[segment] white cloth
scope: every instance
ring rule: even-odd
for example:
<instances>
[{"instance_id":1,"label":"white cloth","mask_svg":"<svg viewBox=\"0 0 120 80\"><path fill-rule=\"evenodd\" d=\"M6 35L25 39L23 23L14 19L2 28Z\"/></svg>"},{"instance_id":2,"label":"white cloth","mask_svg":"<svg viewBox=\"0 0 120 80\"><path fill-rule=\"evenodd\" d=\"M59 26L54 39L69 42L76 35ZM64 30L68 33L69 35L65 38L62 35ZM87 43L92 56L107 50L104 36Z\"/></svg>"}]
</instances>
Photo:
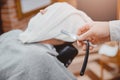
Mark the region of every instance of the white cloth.
<instances>
[{"instance_id":1,"label":"white cloth","mask_svg":"<svg viewBox=\"0 0 120 80\"><path fill-rule=\"evenodd\" d=\"M113 20L115 21L111 21L109 22L110 30L110 35L111 41L120 41L120 20Z\"/></svg>"},{"instance_id":2,"label":"white cloth","mask_svg":"<svg viewBox=\"0 0 120 80\"><path fill-rule=\"evenodd\" d=\"M112 57L116 56L118 51L118 45L112 46L108 46L110 45L103 44L99 50L98 52L99 54L103 54L107 56Z\"/></svg>"},{"instance_id":3,"label":"white cloth","mask_svg":"<svg viewBox=\"0 0 120 80\"><path fill-rule=\"evenodd\" d=\"M91 23L92 21L92 19L88 17L85 13L81 11L76 9L69 4L64 2L59 2L57 3L52 4L54 5L49 6L45 9L48 11L44 14L39 13L36 15L30 20L27 28L24 32L20 34L19 39L24 43L28 43L37 42L50 39L54 38L57 39L65 41L71 42L74 40L69 37L63 34L61 34L61 30L65 30L71 33L76 34L77 31L79 27L81 27L87 23Z\"/></svg>"}]
</instances>

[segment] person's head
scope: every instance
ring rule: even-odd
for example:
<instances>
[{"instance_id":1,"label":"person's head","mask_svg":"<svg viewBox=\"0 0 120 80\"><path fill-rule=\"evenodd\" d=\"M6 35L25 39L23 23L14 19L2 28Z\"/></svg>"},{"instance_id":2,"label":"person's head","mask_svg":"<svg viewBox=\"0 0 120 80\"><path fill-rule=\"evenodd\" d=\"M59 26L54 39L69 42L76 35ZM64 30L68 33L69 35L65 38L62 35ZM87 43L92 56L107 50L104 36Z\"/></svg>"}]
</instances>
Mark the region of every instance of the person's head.
<instances>
[{"instance_id":1,"label":"person's head","mask_svg":"<svg viewBox=\"0 0 120 80\"><path fill-rule=\"evenodd\" d=\"M49 44L56 45L60 45L65 43L66 42L61 40L55 39L54 38L52 39L41 41L41 43ZM42 10L40 10L40 13L43 15L48 11L45 9Z\"/></svg>"},{"instance_id":2,"label":"person's head","mask_svg":"<svg viewBox=\"0 0 120 80\"><path fill-rule=\"evenodd\" d=\"M66 30L66 31L74 34L78 34L77 33L78 28L83 26L84 24L89 23L92 21L85 13L76 9L70 5L64 2L62 3L56 3L47 7L47 8L44 9L46 10L45 14L40 13L40 12L32 18L30 20L28 24L28 26L26 30L22 33L20 34L19 39L24 43L28 43L39 42L51 44L55 45L58 44L63 44L65 42L71 42L75 41L71 38L61 33L61 30Z\"/></svg>"}]
</instances>

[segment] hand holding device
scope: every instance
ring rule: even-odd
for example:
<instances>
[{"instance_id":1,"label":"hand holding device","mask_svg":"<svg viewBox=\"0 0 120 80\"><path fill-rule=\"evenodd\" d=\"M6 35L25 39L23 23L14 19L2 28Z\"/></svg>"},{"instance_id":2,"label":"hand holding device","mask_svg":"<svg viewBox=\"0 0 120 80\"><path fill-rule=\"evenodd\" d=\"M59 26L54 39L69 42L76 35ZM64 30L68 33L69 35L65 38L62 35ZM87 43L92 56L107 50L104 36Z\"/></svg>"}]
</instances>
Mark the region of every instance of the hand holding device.
<instances>
[{"instance_id":1,"label":"hand holding device","mask_svg":"<svg viewBox=\"0 0 120 80\"><path fill-rule=\"evenodd\" d=\"M89 40L85 40L87 41L84 41L86 45L86 52L84 60L80 73L81 76L83 76L87 65L89 54L89 49L90 43L89 45ZM74 34L69 33L69 32L63 30L60 32L72 38L76 41L78 38L78 36Z\"/></svg>"}]
</instances>

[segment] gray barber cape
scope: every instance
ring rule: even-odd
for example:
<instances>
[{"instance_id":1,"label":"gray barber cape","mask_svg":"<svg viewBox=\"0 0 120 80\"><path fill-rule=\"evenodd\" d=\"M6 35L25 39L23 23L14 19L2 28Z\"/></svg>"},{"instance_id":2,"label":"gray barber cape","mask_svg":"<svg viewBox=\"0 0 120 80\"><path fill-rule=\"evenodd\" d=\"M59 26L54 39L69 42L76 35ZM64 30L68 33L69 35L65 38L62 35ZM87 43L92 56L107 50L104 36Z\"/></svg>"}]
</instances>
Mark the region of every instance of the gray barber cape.
<instances>
[{"instance_id":1,"label":"gray barber cape","mask_svg":"<svg viewBox=\"0 0 120 80\"><path fill-rule=\"evenodd\" d=\"M58 55L58 54L55 49L52 45L38 43L26 44L21 43L21 41L19 41L18 36L22 31L20 30L14 30L7 32L0 36L0 80L76 80L75 76L67 70L61 62L57 60L55 56Z\"/></svg>"}]
</instances>

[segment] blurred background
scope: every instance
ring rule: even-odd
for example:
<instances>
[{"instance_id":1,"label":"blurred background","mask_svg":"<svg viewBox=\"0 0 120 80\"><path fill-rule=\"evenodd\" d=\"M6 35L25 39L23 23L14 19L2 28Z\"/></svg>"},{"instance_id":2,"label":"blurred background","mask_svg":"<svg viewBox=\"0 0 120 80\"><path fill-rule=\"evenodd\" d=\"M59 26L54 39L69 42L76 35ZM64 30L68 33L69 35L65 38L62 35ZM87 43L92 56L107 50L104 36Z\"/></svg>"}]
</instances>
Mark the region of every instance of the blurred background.
<instances>
[{"instance_id":1,"label":"blurred background","mask_svg":"<svg viewBox=\"0 0 120 80\"><path fill-rule=\"evenodd\" d=\"M113 20L120 19L120 0L0 0L0 34L9 31L13 29L20 29L24 30L27 26L29 19L42 9L55 2L67 2L76 8L83 11L94 20L97 21L108 21ZM80 71L84 56L85 52L80 49L82 48L77 48L79 49L79 53L72 63L68 68L78 79L79 80L120 80L120 53L118 49L117 54L117 55L113 57L110 57L103 55L98 54L100 48L102 44L100 45L90 52L89 62L84 76L79 76L79 71ZM110 46L114 45L118 45L119 47L119 43L117 42L111 42L107 43L104 43Z\"/></svg>"}]
</instances>

